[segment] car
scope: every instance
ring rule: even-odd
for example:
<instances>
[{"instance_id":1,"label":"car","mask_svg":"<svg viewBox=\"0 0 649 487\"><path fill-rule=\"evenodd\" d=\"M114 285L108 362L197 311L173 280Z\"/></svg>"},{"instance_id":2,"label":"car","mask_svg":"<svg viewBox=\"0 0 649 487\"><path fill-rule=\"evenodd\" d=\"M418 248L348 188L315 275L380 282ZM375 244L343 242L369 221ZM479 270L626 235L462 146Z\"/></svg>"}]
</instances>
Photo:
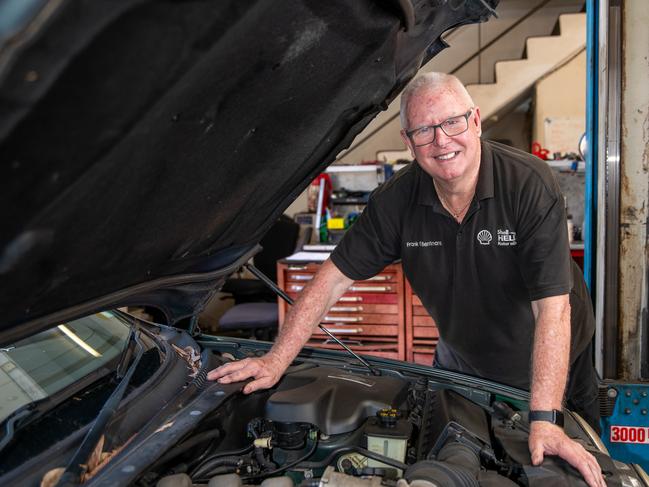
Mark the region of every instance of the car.
<instances>
[{"instance_id":1,"label":"car","mask_svg":"<svg viewBox=\"0 0 649 487\"><path fill-rule=\"evenodd\" d=\"M220 364L266 353L269 343L203 334L197 316L225 280L259 251L258 242L286 207L405 85L422 64L446 46L440 35L457 25L487 20L497 0L395 0L248 2L122 0L118 1L0 1L0 138L2 231L0 241L0 485L175 486L220 486L411 485L584 485L577 472L560 459L547 457L541 466L531 466L528 449L527 392L477 378L396 360L354 356L345 351L304 349L275 387L249 395L241 394L242 385L206 381L207 372ZM649 485L642 468L612 460L596 434L579 416L566 410L566 431L596 456L610 486ZM134 306L155 310L156 322L126 312Z\"/></svg>"}]
</instances>

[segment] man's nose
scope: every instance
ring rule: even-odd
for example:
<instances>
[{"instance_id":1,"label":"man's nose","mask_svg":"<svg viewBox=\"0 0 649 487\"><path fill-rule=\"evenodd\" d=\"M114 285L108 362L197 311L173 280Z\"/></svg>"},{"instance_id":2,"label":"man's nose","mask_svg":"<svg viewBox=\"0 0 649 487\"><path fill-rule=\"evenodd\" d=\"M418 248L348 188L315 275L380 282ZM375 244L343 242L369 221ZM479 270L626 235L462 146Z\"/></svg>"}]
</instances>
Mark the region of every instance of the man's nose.
<instances>
[{"instance_id":1,"label":"man's nose","mask_svg":"<svg viewBox=\"0 0 649 487\"><path fill-rule=\"evenodd\" d=\"M444 146L449 142L450 138L443 130L441 127L436 127L435 130L435 134L434 138L433 143L437 146L443 147Z\"/></svg>"}]
</instances>

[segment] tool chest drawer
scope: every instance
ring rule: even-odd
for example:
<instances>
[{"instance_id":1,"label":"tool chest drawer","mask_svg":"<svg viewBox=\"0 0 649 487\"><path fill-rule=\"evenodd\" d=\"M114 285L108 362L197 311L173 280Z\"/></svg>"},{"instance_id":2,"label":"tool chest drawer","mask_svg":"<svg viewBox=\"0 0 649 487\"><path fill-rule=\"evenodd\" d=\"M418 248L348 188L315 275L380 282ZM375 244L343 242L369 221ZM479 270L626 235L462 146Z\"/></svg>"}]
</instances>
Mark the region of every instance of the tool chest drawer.
<instances>
[{"instance_id":1,"label":"tool chest drawer","mask_svg":"<svg viewBox=\"0 0 649 487\"><path fill-rule=\"evenodd\" d=\"M431 365L434 357L435 348L439 338L439 331L433 319L428 313L424 307L420 299L413 291L408 281L405 279L405 307L406 335L406 360L425 365Z\"/></svg>"},{"instance_id":2,"label":"tool chest drawer","mask_svg":"<svg viewBox=\"0 0 649 487\"><path fill-rule=\"evenodd\" d=\"M321 324L352 349L358 353L405 360L404 278L400 264L391 264L375 276L366 280L353 282L346 293L332 306L323 319ZM316 263L295 264L280 260L277 265L278 285L293 299L297 299L304 288L314 277L321 264ZM329 349L341 349L322 329L317 327L307 345ZM279 310L279 324L281 328L288 310L288 305L281 298L278 302Z\"/></svg>"}]
</instances>

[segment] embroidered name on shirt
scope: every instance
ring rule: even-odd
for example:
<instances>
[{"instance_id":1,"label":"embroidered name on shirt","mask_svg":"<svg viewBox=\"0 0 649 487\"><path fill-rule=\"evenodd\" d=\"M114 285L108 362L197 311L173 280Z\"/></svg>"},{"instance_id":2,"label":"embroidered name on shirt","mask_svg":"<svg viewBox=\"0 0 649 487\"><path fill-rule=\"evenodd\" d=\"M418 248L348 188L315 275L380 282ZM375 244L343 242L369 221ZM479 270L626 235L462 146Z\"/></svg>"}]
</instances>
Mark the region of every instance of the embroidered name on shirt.
<instances>
[{"instance_id":1,"label":"embroidered name on shirt","mask_svg":"<svg viewBox=\"0 0 649 487\"><path fill-rule=\"evenodd\" d=\"M509 230L502 230L498 229L497 232L498 237L498 241L497 246L514 246L517 244L516 239L516 233Z\"/></svg>"},{"instance_id":2,"label":"embroidered name on shirt","mask_svg":"<svg viewBox=\"0 0 649 487\"><path fill-rule=\"evenodd\" d=\"M436 247L441 246L443 245L442 241L410 241L406 242L406 247L420 247L418 248L425 247Z\"/></svg>"}]
</instances>

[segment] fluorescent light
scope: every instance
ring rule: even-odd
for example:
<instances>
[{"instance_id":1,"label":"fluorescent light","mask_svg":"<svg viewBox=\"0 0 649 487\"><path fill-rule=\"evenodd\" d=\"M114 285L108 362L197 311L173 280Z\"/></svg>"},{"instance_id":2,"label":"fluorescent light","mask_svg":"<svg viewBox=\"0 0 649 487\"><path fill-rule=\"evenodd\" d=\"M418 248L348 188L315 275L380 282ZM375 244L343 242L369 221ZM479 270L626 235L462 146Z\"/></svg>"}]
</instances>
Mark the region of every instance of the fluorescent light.
<instances>
[{"instance_id":1,"label":"fluorescent light","mask_svg":"<svg viewBox=\"0 0 649 487\"><path fill-rule=\"evenodd\" d=\"M59 325L58 329L62 332L75 343L78 345L94 357L101 357L101 354L98 352L88 344L72 331L65 325Z\"/></svg>"}]
</instances>

